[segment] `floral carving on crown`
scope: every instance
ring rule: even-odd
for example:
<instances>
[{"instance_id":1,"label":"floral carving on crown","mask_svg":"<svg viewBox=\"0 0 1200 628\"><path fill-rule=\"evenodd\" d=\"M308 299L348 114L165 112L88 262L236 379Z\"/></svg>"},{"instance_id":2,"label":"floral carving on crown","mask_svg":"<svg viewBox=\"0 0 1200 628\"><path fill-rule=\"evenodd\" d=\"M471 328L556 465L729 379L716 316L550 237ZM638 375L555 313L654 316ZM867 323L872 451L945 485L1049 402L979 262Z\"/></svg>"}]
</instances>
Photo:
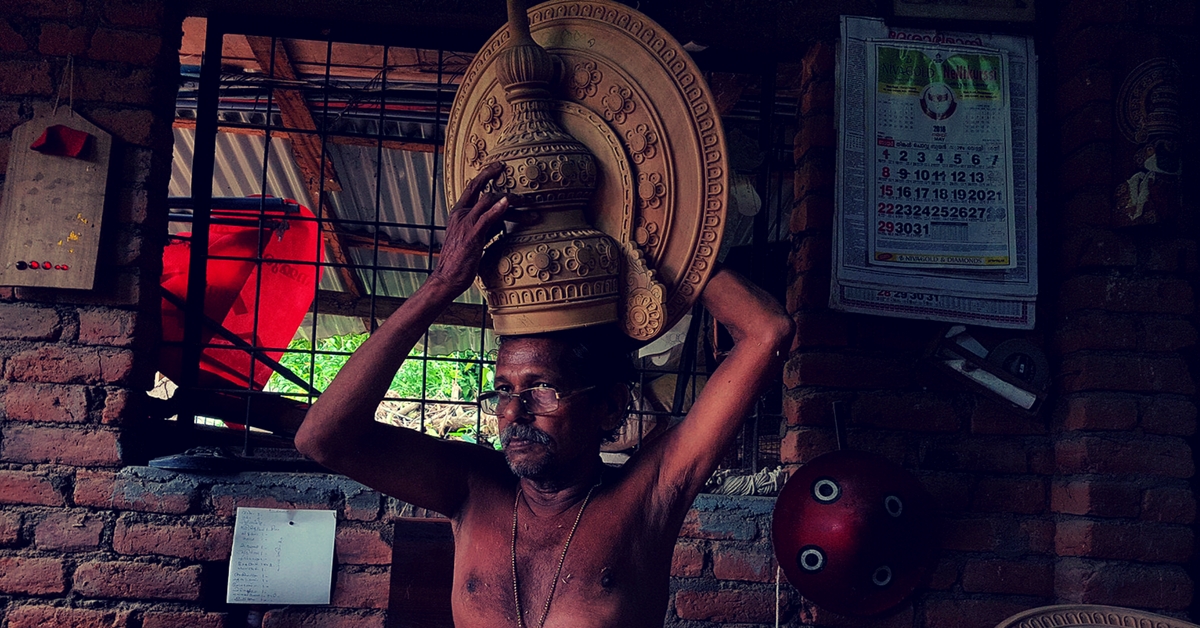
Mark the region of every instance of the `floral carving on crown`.
<instances>
[{"instance_id":1,"label":"floral carving on crown","mask_svg":"<svg viewBox=\"0 0 1200 628\"><path fill-rule=\"evenodd\" d=\"M594 96L597 92L597 85L603 80L603 74L598 70L596 62L586 61L575 65L567 79L569 88L574 97L581 100L586 97Z\"/></svg>"},{"instance_id":2,"label":"floral carving on crown","mask_svg":"<svg viewBox=\"0 0 1200 628\"><path fill-rule=\"evenodd\" d=\"M476 134L472 134L468 140L467 155L468 164L477 169L481 169L484 162L488 155L486 142Z\"/></svg>"},{"instance_id":3,"label":"floral carving on crown","mask_svg":"<svg viewBox=\"0 0 1200 628\"><path fill-rule=\"evenodd\" d=\"M627 118L636 108L632 91L628 88L612 85L609 90L609 93L602 98L602 103L605 107L604 114L606 118L619 124L624 124Z\"/></svg>"},{"instance_id":4,"label":"floral carving on crown","mask_svg":"<svg viewBox=\"0 0 1200 628\"><path fill-rule=\"evenodd\" d=\"M483 101L480 113L480 125L487 133L491 134L502 127L503 108L498 102L495 96L490 96Z\"/></svg>"},{"instance_id":5,"label":"floral carving on crown","mask_svg":"<svg viewBox=\"0 0 1200 628\"><path fill-rule=\"evenodd\" d=\"M658 173L643 173L638 175L637 194L643 208L656 210L661 208L666 194L666 187L663 181L662 175Z\"/></svg>"},{"instance_id":6,"label":"floral carving on crown","mask_svg":"<svg viewBox=\"0 0 1200 628\"><path fill-rule=\"evenodd\" d=\"M652 159L657 153L658 135L645 124L638 124L635 128L626 132L626 139L632 161L636 164L641 164L648 159Z\"/></svg>"}]
</instances>

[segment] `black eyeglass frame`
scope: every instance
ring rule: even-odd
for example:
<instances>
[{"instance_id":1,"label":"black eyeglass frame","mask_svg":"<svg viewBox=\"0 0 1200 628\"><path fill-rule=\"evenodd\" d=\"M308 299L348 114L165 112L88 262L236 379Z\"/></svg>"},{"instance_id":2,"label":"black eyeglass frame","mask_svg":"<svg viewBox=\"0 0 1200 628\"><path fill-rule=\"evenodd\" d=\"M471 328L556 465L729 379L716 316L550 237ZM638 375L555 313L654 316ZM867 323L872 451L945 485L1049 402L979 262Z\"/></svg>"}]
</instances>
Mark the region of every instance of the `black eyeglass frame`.
<instances>
[{"instance_id":1,"label":"black eyeglass frame","mask_svg":"<svg viewBox=\"0 0 1200 628\"><path fill-rule=\"evenodd\" d=\"M562 400L575 395L593 390L598 386L592 385L569 392L563 393L550 386L535 386L513 391L490 390L478 395L478 401L481 413L490 416L497 416L500 412L501 405L509 403L514 397L520 400L522 410L531 415L543 415L556 411L559 407ZM534 391L550 391L554 392L553 407L533 411L530 406L533 401L530 393ZM487 410L488 405L493 407L491 411Z\"/></svg>"}]
</instances>

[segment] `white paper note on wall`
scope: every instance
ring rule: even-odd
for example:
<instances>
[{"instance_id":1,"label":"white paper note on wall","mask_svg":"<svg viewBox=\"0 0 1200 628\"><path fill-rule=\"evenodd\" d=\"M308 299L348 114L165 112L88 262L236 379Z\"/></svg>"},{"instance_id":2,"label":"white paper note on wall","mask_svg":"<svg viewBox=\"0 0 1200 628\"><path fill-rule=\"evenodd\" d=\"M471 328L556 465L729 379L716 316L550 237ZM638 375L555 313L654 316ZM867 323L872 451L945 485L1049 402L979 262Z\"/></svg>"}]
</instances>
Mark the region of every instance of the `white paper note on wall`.
<instances>
[{"instance_id":1,"label":"white paper note on wall","mask_svg":"<svg viewBox=\"0 0 1200 628\"><path fill-rule=\"evenodd\" d=\"M336 512L331 510L299 510L239 507L237 511L227 587L227 603L244 604L329 604L336 518Z\"/></svg>"}]
</instances>

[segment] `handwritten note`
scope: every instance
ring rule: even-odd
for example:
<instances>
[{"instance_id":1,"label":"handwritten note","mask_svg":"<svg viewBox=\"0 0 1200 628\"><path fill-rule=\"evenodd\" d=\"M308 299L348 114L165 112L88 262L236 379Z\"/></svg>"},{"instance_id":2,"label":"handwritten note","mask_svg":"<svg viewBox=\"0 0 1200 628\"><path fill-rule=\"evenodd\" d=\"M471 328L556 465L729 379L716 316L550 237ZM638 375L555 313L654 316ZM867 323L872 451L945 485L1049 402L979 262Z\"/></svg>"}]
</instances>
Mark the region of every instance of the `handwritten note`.
<instances>
[{"instance_id":1,"label":"handwritten note","mask_svg":"<svg viewBox=\"0 0 1200 628\"><path fill-rule=\"evenodd\" d=\"M329 604L330 596L336 515L333 510L298 510L238 507L237 512L227 588L227 603L240 604Z\"/></svg>"}]
</instances>

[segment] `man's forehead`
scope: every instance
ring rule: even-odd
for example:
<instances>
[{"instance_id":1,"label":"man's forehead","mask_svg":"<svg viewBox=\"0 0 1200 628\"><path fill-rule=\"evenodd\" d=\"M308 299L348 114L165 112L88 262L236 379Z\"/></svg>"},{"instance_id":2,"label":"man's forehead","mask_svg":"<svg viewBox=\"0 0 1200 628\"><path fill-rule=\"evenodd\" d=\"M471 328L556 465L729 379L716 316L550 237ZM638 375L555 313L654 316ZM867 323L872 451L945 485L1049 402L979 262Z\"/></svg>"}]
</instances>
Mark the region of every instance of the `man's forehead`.
<instances>
[{"instance_id":1,"label":"man's forehead","mask_svg":"<svg viewBox=\"0 0 1200 628\"><path fill-rule=\"evenodd\" d=\"M510 337L502 340L500 344L497 356L497 368L509 366L537 366L557 370L562 370L568 367L566 362L570 348L565 342L553 338L531 337Z\"/></svg>"}]
</instances>

